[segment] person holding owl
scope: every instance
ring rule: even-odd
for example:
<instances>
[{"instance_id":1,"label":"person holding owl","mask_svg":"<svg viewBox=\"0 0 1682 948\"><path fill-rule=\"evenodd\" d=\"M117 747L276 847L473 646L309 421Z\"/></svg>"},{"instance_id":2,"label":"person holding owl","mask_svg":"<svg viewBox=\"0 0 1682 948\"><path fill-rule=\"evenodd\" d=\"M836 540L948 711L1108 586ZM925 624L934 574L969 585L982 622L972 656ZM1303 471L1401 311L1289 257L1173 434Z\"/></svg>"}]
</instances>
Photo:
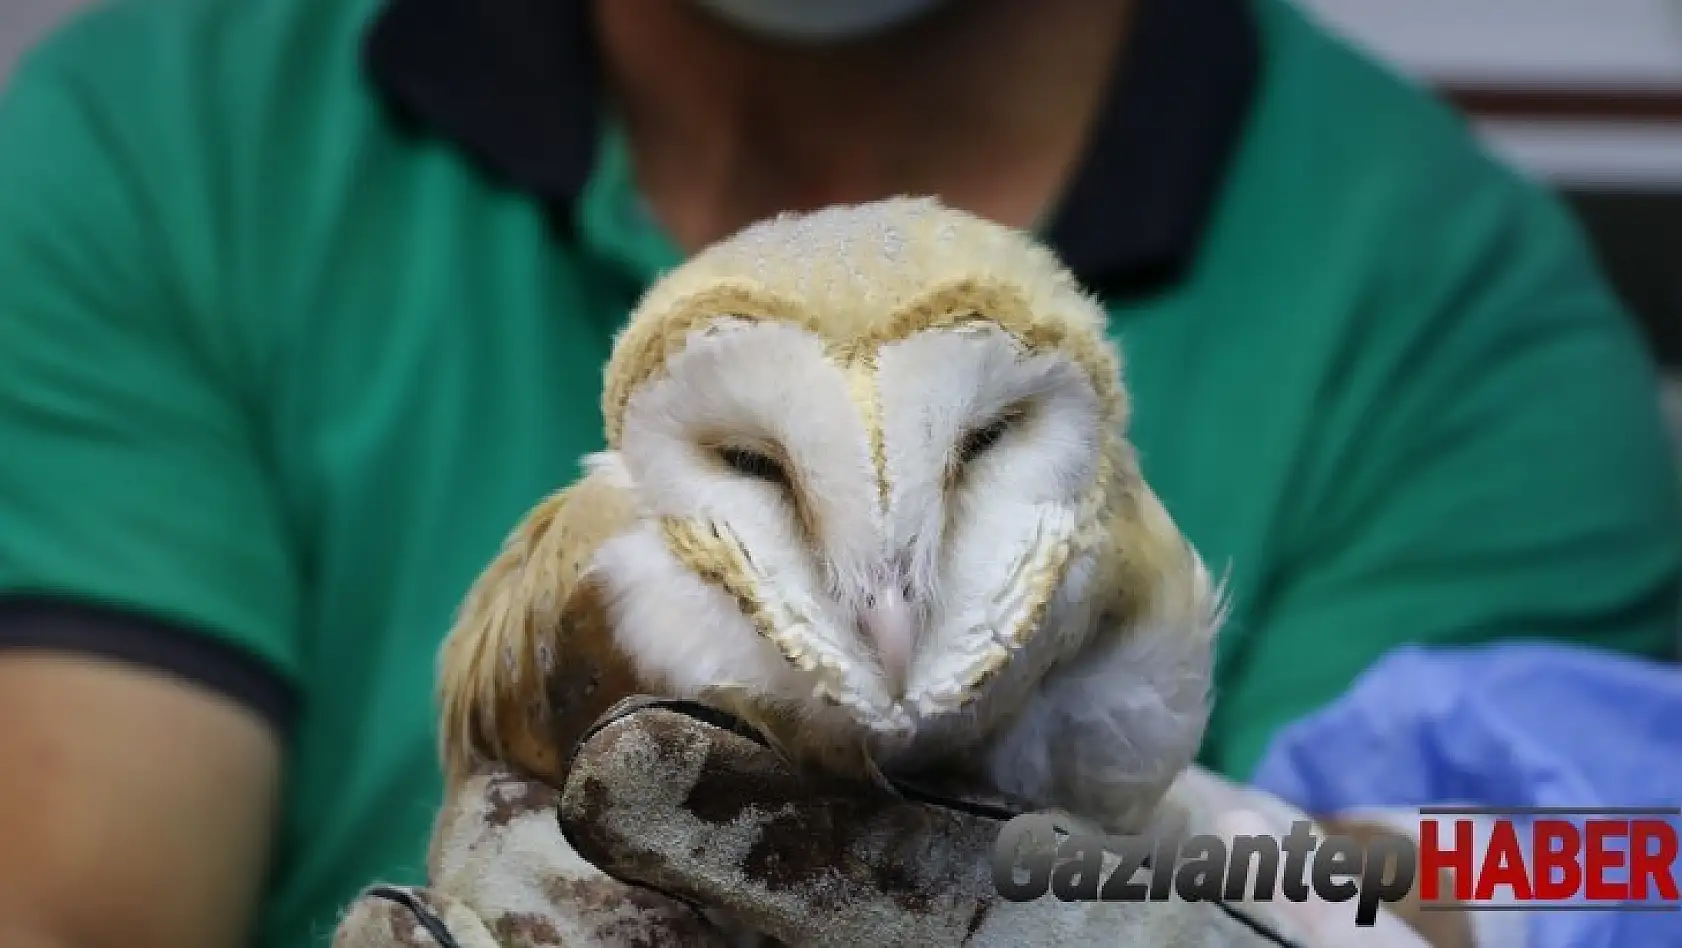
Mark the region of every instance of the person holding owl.
<instances>
[{"instance_id":1,"label":"person holding owl","mask_svg":"<svg viewBox=\"0 0 1682 948\"><path fill-rule=\"evenodd\" d=\"M592 561L498 558L505 537L567 507L567 543L648 522L721 581L746 559L791 579L732 614L677 594L688 580L623 550L621 607L648 613L608 635L647 634L635 656L717 684L826 667L837 721L873 720L891 737L902 698L959 699L1016 666L921 641L965 626L936 605L986 602L1023 550L1105 571L1099 522L1157 540L1158 592L1184 631L1220 599L1208 720L1163 713L1145 784L1184 804L1176 754L1242 782L1278 728L1325 704L1395 645L1546 637L1644 655L1668 654L1682 581L1682 524L1647 355L1560 203L1489 157L1449 110L1354 52L1283 0L803 0L274 0L121 0L81 16L28 57L0 99L0 832L0 942L58 948L323 944L370 880L390 880L384 929L399 945L464 912L496 944L553 944L556 905L693 925L686 901L771 928L846 921L816 902L796 906L768 869L751 878L693 865L655 879L675 900L556 868L540 841L560 828L603 863L648 849L683 813L614 803L637 789L714 788L712 817L754 807L743 773L778 803L772 763L730 729L663 707L602 719L584 697L623 691L612 657L550 697L495 691L497 650L457 653L492 700L459 705L447 805L436 751L435 658L469 590L533 623ZM1044 243L1058 267L1028 253L989 275L1025 300L1052 299L1073 331L1046 346L1027 415L982 401L1007 389L1005 320L920 336L818 333L789 307L776 328L720 323L679 374L663 337L617 336L659 278L756 221L919 193ZM1057 471L1067 496L1003 492L949 528L967 554L959 570L871 518L884 496L871 429L900 483L947 489L930 456L970 457L972 471ZM914 253L890 227L861 242L807 235L805 273L884 279L853 315L930 330L937 315L907 302L992 258L961 255L936 268L848 269L847 247ZM764 838L791 846L814 825L893 828L911 851L947 851L961 875L979 824L917 811L846 812L786 798L804 817ZM483 757L561 766L557 744L488 747L532 700L572 702L585 755L557 788L482 772ZM718 398L779 434L808 423L858 455L850 477L743 424L710 432L702 458L660 462L661 418L723 413ZM1128 451L1084 450L1033 425L1109 418L1102 371L1076 355L1114 344L1126 390ZM672 614L696 627L762 613L781 667L671 637ZM1115 789L1045 767L1039 802L1080 810ZM459 905L435 876L466 865L508 901L494 914ZM900 891L898 917L963 933L981 896L935 908ZM1057 519L1099 468L1113 475L1106 516ZM930 413L842 411L872 378ZM1153 696L1130 663L1098 664L1093 694ZM681 762L695 746L716 747L716 768L632 778L628 760ZM696 504L730 497L740 544L694 529ZM781 744L813 749L737 688L734 708ZM861 774L856 745L827 741L815 769ZM533 651L512 664L567 679L578 655ZM847 835L772 861L785 869L838 859ZM627 338L656 370L603 377ZM642 461L578 473L581 458L634 446ZM800 608L850 636L785 635ZM731 352L750 366L733 389L703 363Z\"/></svg>"}]
</instances>

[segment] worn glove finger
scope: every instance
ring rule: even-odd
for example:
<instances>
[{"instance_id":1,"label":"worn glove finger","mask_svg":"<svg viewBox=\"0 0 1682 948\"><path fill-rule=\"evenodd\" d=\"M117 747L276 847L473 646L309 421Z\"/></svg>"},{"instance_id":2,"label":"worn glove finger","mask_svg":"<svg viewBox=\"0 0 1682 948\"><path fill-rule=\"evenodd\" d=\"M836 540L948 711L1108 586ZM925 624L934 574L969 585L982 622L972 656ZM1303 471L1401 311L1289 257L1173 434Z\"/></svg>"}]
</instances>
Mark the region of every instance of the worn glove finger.
<instances>
[{"instance_id":1,"label":"worn glove finger","mask_svg":"<svg viewBox=\"0 0 1682 948\"><path fill-rule=\"evenodd\" d=\"M479 917L458 900L426 888L391 886L375 886L369 888L348 907L335 932L331 948L509 948L496 940Z\"/></svg>"},{"instance_id":2,"label":"worn glove finger","mask_svg":"<svg viewBox=\"0 0 1682 948\"><path fill-rule=\"evenodd\" d=\"M429 857L429 887L375 886L354 903L338 929L336 948L605 948L630 945L656 945L683 948L722 948L725 937L686 905L652 891L616 880L579 857L563 837L556 814L559 792L542 782L505 771L477 774L454 788L440 814Z\"/></svg>"},{"instance_id":3,"label":"worn glove finger","mask_svg":"<svg viewBox=\"0 0 1682 948\"><path fill-rule=\"evenodd\" d=\"M1188 832L1209 832L1230 843L1238 836L1266 836L1277 838L1288 835L1296 823L1309 822L1318 836L1350 833L1347 827L1331 829L1280 798L1259 789L1240 785L1195 765L1183 772L1166 794L1162 807L1177 809ZM1253 904L1253 910L1265 918L1289 918L1314 948L1469 948L1463 941L1440 937L1426 937L1417 929L1421 919L1430 927L1446 917L1429 914L1404 918L1393 903L1379 906L1372 926L1353 926L1348 902L1329 902L1312 890L1305 900L1278 899ZM1439 924L1430 934L1438 935Z\"/></svg>"},{"instance_id":4,"label":"worn glove finger","mask_svg":"<svg viewBox=\"0 0 1682 948\"><path fill-rule=\"evenodd\" d=\"M998 817L911 799L840 797L801 781L759 742L687 712L654 702L611 714L578 745L561 798L561 823L580 855L619 877L722 912L752 929L792 945L1043 946L1123 943L1166 948L1266 948L1296 944L1264 924L1223 905L1177 901L1065 903L1052 898L1017 904L1000 899L993 880L992 851L1003 821Z\"/></svg>"},{"instance_id":5,"label":"worn glove finger","mask_svg":"<svg viewBox=\"0 0 1682 948\"><path fill-rule=\"evenodd\" d=\"M1267 914L1289 918L1303 934L1309 948L1432 948L1432 944L1387 908L1381 906L1373 925L1366 927L1352 926L1348 904L1327 901L1311 890L1302 902L1282 899L1265 903L1261 910ZM1216 821L1216 833L1229 841L1235 837L1250 835L1280 836L1289 831L1288 825L1282 829L1263 812L1256 810L1232 810L1221 814Z\"/></svg>"}]
</instances>

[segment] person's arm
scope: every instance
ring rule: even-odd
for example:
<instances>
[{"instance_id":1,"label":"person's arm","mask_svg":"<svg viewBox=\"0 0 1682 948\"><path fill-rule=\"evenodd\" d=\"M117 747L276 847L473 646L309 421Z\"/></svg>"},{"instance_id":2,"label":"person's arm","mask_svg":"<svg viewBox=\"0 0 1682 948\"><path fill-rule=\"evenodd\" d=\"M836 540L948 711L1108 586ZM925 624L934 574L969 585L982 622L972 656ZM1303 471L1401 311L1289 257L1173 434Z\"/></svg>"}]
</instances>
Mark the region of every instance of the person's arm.
<instances>
[{"instance_id":1,"label":"person's arm","mask_svg":"<svg viewBox=\"0 0 1682 948\"><path fill-rule=\"evenodd\" d=\"M216 266L213 247L184 248L160 219L160 209L205 199L174 162L193 146L150 122L156 111L194 109L193 99L162 84L172 70L129 6L80 22L29 57L0 97L0 854L0 944L46 948L230 948L248 943L268 860L297 660L293 637L295 581L281 510L263 466L255 415L222 328L228 322L183 266Z\"/></svg>"},{"instance_id":2,"label":"person's arm","mask_svg":"<svg viewBox=\"0 0 1682 948\"><path fill-rule=\"evenodd\" d=\"M266 855L281 757L268 724L248 710L217 695L133 666L103 662L72 653L32 653L0 652L0 832L6 856L0 860L0 945L52 948L230 948L246 943Z\"/></svg>"},{"instance_id":3,"label":"person's arm","mask_svg":"<svg viewBox=\"0 0 1682 948\"><path fill-rule=\"evenodd\" d=\"M1466 645L1512 638L1569 640L1655 657L1671 655L1682 601L1682 526L1677 479L1660 416L1655 375L1642 341L1595 270L1589 251L1562 206L1509 175L1470 159L1442 169L1421 169L1418 193L1396 200L1396 215L1426 215L1439 238L1424 246L1395 246L1388 284L1369 287L1345 345L1350 367L1327 397L1322 438L1303 460L1303 493L1280 525L1285 550L1228 669L1215 707L1216 730L1224 738L1207 759L1219 770L1241 777L1250 773L1277 728L1333 700L1382 654L1403 643ZM1397 232L1424 233L1417 221Z\"/></svg>"}]
</instances>

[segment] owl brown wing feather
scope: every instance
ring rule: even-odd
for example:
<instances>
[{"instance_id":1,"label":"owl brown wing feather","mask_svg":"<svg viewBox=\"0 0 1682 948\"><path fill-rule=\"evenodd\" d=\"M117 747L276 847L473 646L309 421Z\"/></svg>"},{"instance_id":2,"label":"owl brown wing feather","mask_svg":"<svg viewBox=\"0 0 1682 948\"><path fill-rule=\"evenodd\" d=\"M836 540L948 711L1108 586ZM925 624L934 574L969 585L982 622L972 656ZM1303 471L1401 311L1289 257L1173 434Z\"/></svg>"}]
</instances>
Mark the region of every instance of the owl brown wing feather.
<instances>
[{"instance_id":1,"label":"owl brown wing feather","mask_svg":"<svg viewBox=\"0 0 1682 948\"><path fill-rule=\"evenodd\" d=\"M558 785L566 753L583 730L620 698L654 689L639 678L629 658L615 643L603 590L587 571L599 547L637 521L637 510L630 495L599 472L545 498L524 517L471 588L440 653L438 693L441 709L440 750L447 779L452 787L489 764L500 764Z\"/></svg>"}]
</instances>

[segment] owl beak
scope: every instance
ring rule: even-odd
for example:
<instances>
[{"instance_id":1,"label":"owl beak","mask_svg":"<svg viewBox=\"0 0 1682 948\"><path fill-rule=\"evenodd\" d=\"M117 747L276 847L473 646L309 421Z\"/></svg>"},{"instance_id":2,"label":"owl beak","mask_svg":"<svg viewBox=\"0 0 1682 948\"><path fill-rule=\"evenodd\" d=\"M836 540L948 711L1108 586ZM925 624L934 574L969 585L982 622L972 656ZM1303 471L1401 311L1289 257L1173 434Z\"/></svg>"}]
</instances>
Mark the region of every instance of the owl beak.
<instances>
[{"instance_id":1,"label":"owl beak","mask_svg":"<svg viewBox=\"0 0 1682 948\"><path fill-rule=\"evenodd\" d=\"M874 647L895 700L903 697L915 639L916 623L913 609L901 584L891 583L885 585L868 598L859 619L859 624L864 636Z\"/></svg>"}]
</instances>

